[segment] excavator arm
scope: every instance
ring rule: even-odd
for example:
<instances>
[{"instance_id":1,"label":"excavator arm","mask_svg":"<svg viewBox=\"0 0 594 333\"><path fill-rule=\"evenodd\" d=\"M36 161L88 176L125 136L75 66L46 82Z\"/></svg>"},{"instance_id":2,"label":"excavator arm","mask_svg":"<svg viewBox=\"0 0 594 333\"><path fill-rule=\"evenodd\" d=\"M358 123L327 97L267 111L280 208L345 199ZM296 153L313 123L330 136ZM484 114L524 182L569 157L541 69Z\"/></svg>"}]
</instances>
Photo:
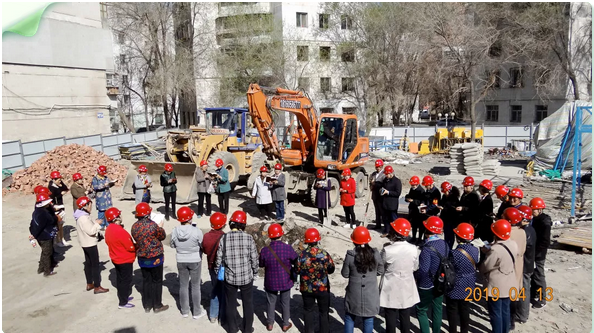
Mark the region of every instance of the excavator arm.
<instances>
[{"instance_id":1,"label":"excavator arm","mask_svg":"<svg viewBox=\"0 0 594 333\"><path fill-rule=\"evenodd\" d=\"M261 87L257 84L251 84L247 93L248 107L252 120L253 125L258 131L262 140L264 153L273 158L277 158L289 165L302 165L313 152L317 136L318 117L313 106L313 102L300 91L296 91L279 88L269 88ZM294 114L297 118L299 122L297 139L299 143L299 149L282 149L279 143L276 135L272 111L288 112ZM265 90L272 93L271 95L266 95Z\"/></svg>"}]
</instances>

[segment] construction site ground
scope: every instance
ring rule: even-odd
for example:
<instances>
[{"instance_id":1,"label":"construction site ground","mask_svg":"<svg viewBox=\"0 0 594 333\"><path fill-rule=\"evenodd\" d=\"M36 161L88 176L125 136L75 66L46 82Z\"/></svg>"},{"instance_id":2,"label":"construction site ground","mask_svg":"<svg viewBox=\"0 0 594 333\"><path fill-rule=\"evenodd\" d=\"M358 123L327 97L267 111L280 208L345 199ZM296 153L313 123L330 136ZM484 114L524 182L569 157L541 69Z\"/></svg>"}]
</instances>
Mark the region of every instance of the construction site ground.
<instances>
[{"instance_id":1,"label":"construction site ground","mask_svg":"<svg viewBox=\"0 0 594 333\"><path fill-rule=\"evenodd\" d=\"M28 229L34 204L34 196L18 193L7 193L2 199L2 278L3 332L10 332L116 333L183 332L197 331L225 332L218 324L211 324L206 317L196 320L181 317L179 310L179 284L174 250L169 245L169 235L164 242L165 251L163 303L171 306L170 310L157 314L144 312L139 291L143 282L138 264L134 263L133 309L118 309L115 285L115 269L108 256L108 250L103 240L99 245L103 286L110 289L109 293L97 295L86 291L83 269L84 254L78 242L71 210L71 196L67 195L65 200L68 216L65 227L67 240L73 245L66 249L56 248L61 259L56 276L46 278L36 273L40 250L31 246L28 240ZM516 325L516 332L590 332L592 325L592 256L578 248L558 244L554 241L562 232L573 226L568 224L571 187L565 183L563 198L558 197L562 183L522 181L522 162L505 161L500 177L492 178L496 185L505 182L513 186L521 184L527 199L542 195L550 207L547 211L555 221L563 221L553 229L553 245L547 256L546 273L548 286L552 288L552 301L543 309L531 310L529 322ZM354 246L349 240L350 230L342 228L344 213L340 206L331 210L339 225L328 228L317 225L317 208L297 202L289 202L287 209L287 228L294 226L301 228L317 226L322 234L321 246L329 251L338 266L331 278L331 332L342 332L344 320L344 297L347 280L339 274L346 251ZM436 184L446 180L458 185L464 176L450 177L444 174L448 166L447 158L433 155L422 158L420 164L394 165L395 173L403 181L403 196L408 190L408 179L413 175L423 176L430 170L435 173ZM255 205L244 187L237 187L231 197L230 211L242 209L249 213L248 224L260 223ZM255 282L254 296L255 310L254 332L266 332L265 324L266 300L262 277ZM486 303L482 301L471 304L471 332L490 332ZM304 331L302 296L293 289L291 307L292 332ZM128 231L133 223L134 201L119 201L117 198L122 189L114 188L114 205L124 212L125 227ZM202 268L202 306L208 308L211 285L205 263ZM366 198L359 198L355 210L357 220L364 220ZM380 249L385 241L373 230L372 245ZM375 331L385 332L384 317L376 316ZM203 232L209 231L208 217L195 220ZM164 225L168 235L179 223L173 219ZM591 208L591 187L586 187L585 198ZM280 312L278 307L274 332L279 332ZM420 332L417 318L413 315L413 332ZM448 321L444 310L442 332L447 332ZM370 222L374 214L372 204L367 215ZM591 222L580 222L578 226L591 228ZM153 204L154 209L163 211L163 204ZM216 210L216 196L212 198ZM372 164L366 166L371 173Z\"/></svg>"}]
</instances>

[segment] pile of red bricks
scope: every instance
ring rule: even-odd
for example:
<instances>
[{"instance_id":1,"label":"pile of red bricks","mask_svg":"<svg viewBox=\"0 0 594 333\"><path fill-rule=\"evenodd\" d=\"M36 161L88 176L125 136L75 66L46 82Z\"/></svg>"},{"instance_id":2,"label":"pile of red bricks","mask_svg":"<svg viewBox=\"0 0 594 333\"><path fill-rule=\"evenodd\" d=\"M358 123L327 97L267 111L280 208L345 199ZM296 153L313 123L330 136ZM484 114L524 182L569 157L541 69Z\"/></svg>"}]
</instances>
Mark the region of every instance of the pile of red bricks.
<instances>
[{"instance_id":1,"label":"pile of red bricks","mask_svg":"<svg viewBox=\"0 0 594 333\"><path fill-rule=\"evenodd\" d=\"M81 173L86 187L91 182L92 178L96 175L98 166L103 165L107 167L107 174L108 178L114 180L119 179L119 184L123 184L127 171L126 167L118 163L105 154L94 149L88 146L76 144L72 144L57 147L48 152L41 158L36 161L28 168L16 172L12 175L13 179L9 192L14 192L19 191L27 193L33 193L33 188L39 185L48 186L50 179L50 173L53 171L59 171L68 187L73 183L72 176L75 173Z\"/></svg>"}]
</instances>

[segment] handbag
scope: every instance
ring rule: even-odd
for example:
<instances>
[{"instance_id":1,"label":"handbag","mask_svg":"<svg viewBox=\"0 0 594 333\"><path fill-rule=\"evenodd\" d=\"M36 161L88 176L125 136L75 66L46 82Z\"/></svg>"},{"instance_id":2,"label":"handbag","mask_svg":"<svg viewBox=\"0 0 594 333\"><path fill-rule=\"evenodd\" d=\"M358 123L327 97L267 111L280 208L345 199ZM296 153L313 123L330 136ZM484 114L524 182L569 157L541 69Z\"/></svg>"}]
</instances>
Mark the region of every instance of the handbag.
<instances>
[{"instance_id":1,"label":"handbag","mask_svg":"<svg viewBox=\"0 0 594 333\"><path fill-rule=\"evenodd\" d=\"M217 279L219 281L224 281L225 279L225 265L226 267L225 258L225 239L226 235L225 234L222 238L223 247L222 248L222 260L221 265L218 272Z\"/></svg>"},{"instance_id":2,"label":"handbag","mask_svg":"<svg viewBox=\"0 0 594 333\"><path fill-rule=\"evenodd\" d=\"M207 189L207 193L210 194L214 193L215 191L215 189L212 183L210 184L209 185Z\"/></svg>"},{"instance_id":3,"label":"handbag","mask_svg":"<svg viewBox=\"0 0 594 333\"><path fill-rule=\"evenodd\" d=\"M143 193L142 200L142 202L149 203L150 203L151 199L151 197L150 190L146 189L145 189Z\"/></svg>"},{"instance_id":4,"label":"handbag","mask_svg":"<svg viewBox=\"0 0 594 333\"><path fill-rule=\"evenodd\" d=\"M297 280L297 273L293 270L289 270L280 259L275 252L270 246L266 246L273 255L277 261L281 266L286 273L289 274L291 281L296 282Z\"/></svg>"}]
</instances>

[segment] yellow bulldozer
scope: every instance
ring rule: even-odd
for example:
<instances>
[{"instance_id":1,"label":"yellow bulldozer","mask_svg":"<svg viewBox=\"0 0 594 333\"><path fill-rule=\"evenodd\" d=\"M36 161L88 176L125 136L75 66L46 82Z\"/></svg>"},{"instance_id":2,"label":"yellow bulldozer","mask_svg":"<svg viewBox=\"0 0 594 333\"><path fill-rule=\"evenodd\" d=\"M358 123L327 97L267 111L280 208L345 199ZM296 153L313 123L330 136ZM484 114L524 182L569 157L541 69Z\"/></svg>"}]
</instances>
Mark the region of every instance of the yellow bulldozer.
<instances>
[{"instance_id":1,"label":"yellow bulldozer","mask_svg":"<svg viewBox=\"0 0 594 333\"><path fill-rule=\"evenodd\" d=\"M176 202L181 203L187 203L197 200L197 186L194 176L195 168L203 161L207 161L210 173L215 171L215 161L220 158L224 163L223 167L227 169L232 186L247 179L253 171L264 164L266 156L262 151L262 142L257 131L252 129L247 108L205 108L206 127L193 126L188 130L169 130L166 140L166 151L165 161L132 161L132 166L129 170L123 186L123 199L134 199L132 185L136 177L138 165L146 165L153 184L151 191L151 202L164 202L164 197L159 181L166 163L173 164L175 173L178 180Z\"/></svg>"}]
</instances>

